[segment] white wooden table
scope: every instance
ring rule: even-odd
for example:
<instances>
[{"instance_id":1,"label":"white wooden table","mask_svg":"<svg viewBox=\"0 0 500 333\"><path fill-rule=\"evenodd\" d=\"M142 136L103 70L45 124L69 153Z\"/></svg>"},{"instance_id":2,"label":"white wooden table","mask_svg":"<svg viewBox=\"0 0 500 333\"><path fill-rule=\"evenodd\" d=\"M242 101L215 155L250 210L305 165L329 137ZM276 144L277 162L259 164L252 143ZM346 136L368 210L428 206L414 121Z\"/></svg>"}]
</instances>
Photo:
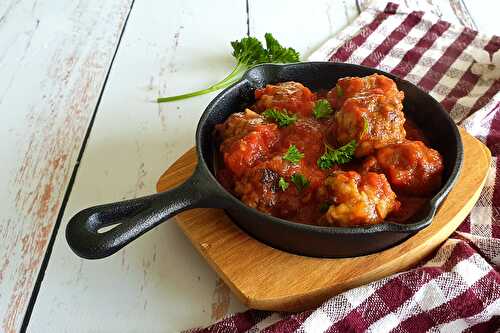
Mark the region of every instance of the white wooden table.
<instances>
[{"instance_id":1,"label":"white wooden table","mask_svg":"<svg viewBox=\"0 0 500 333\"><path fill-rule=\"evenodd\" d=\"M249 34L262 38L265 32L272 32L279 41L298 50L303 58L357 16L364 1L344 0L291 1L287 0L216 0L212 1L162 0L2 0L0 4L0 186L0 308L0 331L80 332L169 332L206 324L227 314L245 309L192 247L174 223L165 223L109 258L93 261L79 259L69 248L63 235L67 221L77 211L91 205L154 193L156 180L166 167L193 145L195 128L200 115L214 94L162 105L152 102L157 96L181 93L204 87L225 76L233 64L229 42ZM452 0L432 0L441 10L445 19L490 33L500 34L496 16L500 9L496 1Z\"/></svg>"}]
</instances>

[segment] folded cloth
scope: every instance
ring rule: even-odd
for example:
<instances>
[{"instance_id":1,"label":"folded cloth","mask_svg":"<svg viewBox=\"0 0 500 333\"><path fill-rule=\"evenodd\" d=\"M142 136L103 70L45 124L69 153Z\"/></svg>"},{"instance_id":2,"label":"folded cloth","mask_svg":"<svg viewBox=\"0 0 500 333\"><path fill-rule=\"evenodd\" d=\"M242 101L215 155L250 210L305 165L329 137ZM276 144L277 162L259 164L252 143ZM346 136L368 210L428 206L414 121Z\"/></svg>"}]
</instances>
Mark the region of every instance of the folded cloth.
<instances>
[{"instance_id":1,"label":"folded cloth","mask_svg":"<svg viewBox=\"0 0 500 333\"><path fill-rule=\"evenodd\" d=\"M487 182L478 202L456 232L445 242L427 262L421 263L418 267L348 291L333 297L316 309L296 314L276 313L252 310L230 316L206 328L190 330L196 332L419 332L429 331L438 332L493 332L500 329L500 176L497 170L497 157L500 151L500 37L485 35L462 26L457 26L441 20L427 2L413 1L380 1L371 5L351 24L310 56L309 60L346 62L375 67L409 80L431 94L449 111L453 119L488 146L493 156Z\"/></svg>"}]
</instances>

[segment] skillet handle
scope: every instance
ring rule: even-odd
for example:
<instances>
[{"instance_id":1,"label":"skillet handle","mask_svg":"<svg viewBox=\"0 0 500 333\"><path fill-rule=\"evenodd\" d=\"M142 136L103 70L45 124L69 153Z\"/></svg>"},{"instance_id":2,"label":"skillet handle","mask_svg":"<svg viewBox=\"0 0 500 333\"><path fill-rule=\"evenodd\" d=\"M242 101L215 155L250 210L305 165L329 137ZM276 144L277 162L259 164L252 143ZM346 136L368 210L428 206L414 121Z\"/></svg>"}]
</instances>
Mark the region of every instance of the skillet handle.
<instances>
[{"instance_id":1,"label":"skillet handle","mask_svg":"<svg viewBox=\"0 0 500 333\"><path fill-rule=\"evenodd\" d=\"M66 229L66 238L70 247L78 256L89 259L103 258L113 254L141 235L182 211L193 208L206 206L208 198L214 195L205 191L210 187L206 182L200 181L196 174L184 183L171 190L139 198L91 207L81 211L71 218ZM114 225L112 229L105 231L100 229ZM212 197L209 201L213 201Z\"/></svg>"}]
</instances>

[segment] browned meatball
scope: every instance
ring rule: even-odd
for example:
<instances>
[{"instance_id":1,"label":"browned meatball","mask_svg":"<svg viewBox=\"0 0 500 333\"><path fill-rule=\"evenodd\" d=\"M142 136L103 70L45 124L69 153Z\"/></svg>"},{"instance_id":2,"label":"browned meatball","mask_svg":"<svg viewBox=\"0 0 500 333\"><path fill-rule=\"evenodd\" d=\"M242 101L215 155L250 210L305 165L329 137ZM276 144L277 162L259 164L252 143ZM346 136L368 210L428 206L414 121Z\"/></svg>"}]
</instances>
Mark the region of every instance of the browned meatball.
<instances>
[{"instance_id":1,"label":"browned meatball","mask_svg":"<svg viewBox=\"0 0 500 333\"><path fill-rule=\"evenodd\" d=\"M244 112L236 113L231 115L224 123L216 126L216 130L223 141L220 146L220 150L223 154L225 165L228 169L239 177L248 167L252 167L255 163L269 155L271 149L279 139L279 132L276 124L266 122L264 118L258 114L248 109Z\"/></svg>"},{"instance_id":2,"label":"browned meatball","mask_svg":"<svg viewBox=\"0 0 500 333\"><path fill-rule=\"evenodd\" d=\"M316 97L308 88L297 82L290 81L276 84L277 85L268 85L264 88L258 89L255 92L256 101L255 108L259 113L269 108L285 109L292 113L298 113L307 116L311 115Z\"/></svg>"},{"instance_id":3,"label":"browned meatball","mask_svg":"<svg viewBox=\"0 0 500 333\"><path fill-rule=\"evenodd\" d=\"M406 133L404 128L405 118L402 111L402 106L401 102L390 98L384 95L374 94L368 95L364 94L360 94L345 101L342 107L335 115L335 121L332 127L332 130L338 145L344 145L352 140L356 140L358 144L354 155L359 158L371 154L376 149L386 146L386 145L400 142L404 140Z\"/></svg>"},{"instance_id":4,"label":"browned meatball","mask_svg":"<svg viewBox=\"0 0 500 333\"><path fill-rule=\"evenodd\" d=\"M331 203L325 215L321 220L322 224L330 226L337 226L348 227L364 225L371 225L381 223L389 213L399 207L399 203L396 198L396 194L392 190L384 175L370 172L362 174L352 171L338 171L326 179L325 186L322 190Z\"/></svg>"},{"instance_id":5,"label":"browned meatball","mask_svg":"<svg viewBox=\"0 0 500 333\"><path fill-rule=\"evenodd\" d=\"M277 200L278 183L280 176L276 171L263 167L257 167L249 170L243 175L241 179L236 180L234 190L241 200L244 203L248 206L270 214L271 211L276 204Z\"/></svg>"},{"instance_id":6,"label":"browned meatball","mask_svg":"<svg viewBox=\"0 0 500 333\"><path fill-rule=\"evenodd\" d=\"M282 158L282 153L278 153L265 161L260 161L253 167L246 170L240 178L235 181L234 190L235 194L246 204L261 211L282 217L294 214L305 208L310 201L314 199L313 195L319 186L323 185L325 177L323 172L314 167L310 166L303 160L296 164L291 163ZM300 174L306 179L308 184L305 188L299 190L293 183L292 179L295 174ZM281 177L289 185L285 188L279 187L279 181Z\"/></svg>"},{"instance_id":7,"label":"browned meatball","mask_svg":"<svg viewBox=\"0 0 500 333\"><path fill-rule=\"evenodd\" d=\"M372 159L365 161L365 169L380 170L384 172L393 188L396 190L406 194L421 196L432 194L440 188L443 169L443 160L439 152L426 146L422 141L408 141L402 143L390 145L380 149L375 153L376 165Z\"/></svg>"},{"instance_id":8,"label":"browned meatball","mask_svg":"<svg viewBox=\"0 0 500 333\"><path fill-rule=\"evenodd\" d=\"M364 77L347 77L339 79L336 86L327 93L327 98L332 106L338 109L341 108L345 100L360 94L375 94L384 95L390 99L402 101L404 97L404 93L398 90L394 81L386 76L378 74L374 74Z\"/></svg>"},{"instance_id":9,"label":"browned meatball","mask_svg":"<svg viewBox=\"0 0 500 333\"><path fill-rule=\"evenodd\" d=\"M223 140L230 139L237 139L242 137L254 130L260 125L267 123L264 117L253 111L246 108L244 112L239 112L231 114L225 122L221 124L216 124L216 129L218 136Z\"/></svg>"}]
</instances>

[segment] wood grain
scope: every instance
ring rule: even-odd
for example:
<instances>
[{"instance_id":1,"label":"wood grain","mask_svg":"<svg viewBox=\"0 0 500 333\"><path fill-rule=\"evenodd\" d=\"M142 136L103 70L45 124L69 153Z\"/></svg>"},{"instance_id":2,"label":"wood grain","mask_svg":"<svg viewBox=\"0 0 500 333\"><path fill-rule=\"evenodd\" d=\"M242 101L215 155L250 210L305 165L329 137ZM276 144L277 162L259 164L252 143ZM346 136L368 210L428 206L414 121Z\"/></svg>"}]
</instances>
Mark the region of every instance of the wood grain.
<instances>
[{"instance_id":1,"label":"wood grain","mask_svg":"<svg viewBox=\"0 0 500 333\"><path fill-rule=\"evenodd\" d=\"M466 13L475 24L478 31L484 34L500 35L500 27L497 21L498 19L498 15L496 15L500 9L500 2L493 0L485 0L481 1L471 0L463 0L464 6Z\"/></svg>"},{"instance_id":2,"label":"wood grain","mask_svg":"<svg viewBox=\"0 0 500 333\"><path fill-rule=\"evenodd\" d=\"M96 1L13 1L7 0L0 3L0 71L2 75L0 82L0 108L2 112L0 150L0 176L2 213L0 220L0 331L11 332L19 330L36 279L79 151L90 120L94 110L126 17L130 8L130 0Z\"/></svg>"},{"instance_id":3,"label":"wood grain","mask_svg":"<svg viewBox=\"0 0 500 333\"><path fill-rule=\"evenodd\" d=\"M306 59L314 51L322 45L325 41L342 29L358 15L358 11L354 0L331 1L332 0L315 0L313 5L297 0L275 0L271 1L265 0L253 0L249 2L249 29L251 35L261 38L267 32L271 32L283 45L292 46L300 52L302 59ZM297 22L304 22L304 24L297 24ZM275 14L279 12L279 17Z\"/></svg>"},{"instance_id":4,"label":"wood grain","mask_svg":"<svg viewBox=\"0 0 500 333\"><path fill-rule=\"evenodd\" d=\"M252 238L238 228L221 209L196 209L181 213L176 218L179 226L197 249L235 293L247 306L258 309L282 311L296 311L308 309L318 305L330 296L367 283L409 268L426 257L454 231L467 215L477 200L485 182L491 159L490 151L479 141L461 130L464 147L464 162L461 174L457 183L440 208L431 225L400 245L375 254L353 258L333 259L313 258L290 254L270 247ZM157 191L163 191L177 185L190 176L196 164L196 153L191 149L163 174L157 184Z\"/></svg>"},{"instance_id":5,"label":"wood grain","mask_svg":"<svg viewBox=\"0 0 500 333\"><path fill-rule=\"evenodd\" d=\"M117 332L157 331L170 332L207 324L220 313L238 311L246 308L231 294L227 309L225 293L217 277L175 224L167 223L148 233L113 257L100 261L87 261L77 258L69 249L64 238L65 224L72 214L88 206L153 193L157 176L192 145L196 124L202 111L215 94L158 106L151 101L159 95L180 93L204 87L226 75L233 64L229 42L247 34L246 0L136 1L111 72L61 225L27 331L39 332L90 331ZM44 123L60 126L60 121L50 121L68 108L60 107L53 112L42 99L45 94L69 107L69 100L79 99L90 106L96 95L77 89L77 75L88 68L94 75L88 84L91 91L100 90L100 74L110 66L102 62L109 50L105 44L115 36L121 25L116 19L118 0L106 1L96 6L96 1L7 1L0 1L0 96L2 111L0 150L0 178L6 190L0 192L0 203L3 211L16 212L12 198L18 186L4 180L13 178L22 164L29 136L36 132L41 141L52 138L55 132L49 125L35 131L34 118L21 110L36 109ZM354 0L308 2L296 0L251 0L249 4L250 32L260 38L267 30L297 49L304 57L333 33L345 26L356 14ZM0 257L0 270L19 260L22 244L16 230L31 228L32 219L16 216L9 222L8 213L2 219L0 239L15 239L6 255ZM14 273L8 268L0 285L0 303L6 302L14 287L12 278L24 274L21 270ZM478 5L475 20L495 28L491 0L488 6ZM86 111L68 120L68 136L63 145L71 144L73 124L85 122ZM78 56L81 52L95 55L95 61L65 61L65 54ZM20 283L17 293L29 295L32 286ZM35 146L43 150L36 156L51 152L49 140L47 145ZM49 201L48 213L59 187L55 186ZM71 153L64 162L67 170L72 170ZM57 81L68 76L76 79L68 81ZM49 163L38 157L38 163Z\"/></svg>"},{"instance_id":6,"label":"wood grain","mask_svg":"<svg viewBox=\"0 0 500 333\"><path fill-rule=\"evenodd\" d=\"M209 323L214 319L246 308L223 284L174 223L166 223L146 234L112 257L97 261L82 260L72 253L63 237L67 219L79 210L92 205L154 193L158 176L193 144L196 125L201 114L216 93L177 102L159 105L151 102L158 96L181 93L205 87L226 76L234 65L229 42L245 36L247 32L246 0L227 0L209 1L181 0L169 1L135 1L106 86L69 200L29 325L28 331L71 331L76 327L83 331L122 332L173 332ZM301 12L312 5L296 0L279 2L287 7L287 15L271 15L263 0L250 2L250 15L268 18L251 21L258 37L262 39L264 31L272 32L305 55L308 48L320 44L329 33L330 22L333 32L346 24L343 5L339 14L333 5L327 15L307 15L307 38L297 34L290 22L301 17ZM323 10L328 1L322 0L319 10ZM54 315L72 320L54 320Z\"/></svg>"},{"instance_id":7,"label":"wood grain","mask_svg":"<svg viewBox=\"0 0 500 333\"><path fill-rule=\"evenodd\" d=\"M180 93L204 87L219 80L229 73L234 63L229 42L246 35L246 10L245 1L220 0L215 2L154 0L150 1L135 1L97 113L68 203L30 322L27 330L35 332L71 332L76 326L80 331L115 332L175 332L195 326L207 324L231 311L240 311L245 308L218 280L217 276L192 247L174 223L166 223L138 240L112 257L97 261L79 259L66 244L64 232L68 219L78 211L92 205L145 195L154 192L157 178L164 170L165 164L171 164L187 149L193 145L194 132L199 117L214 94L162 105L151 102L158 96ZM71 320L54 320L54 313L59 318L71 318Z\"/></svg>"}]
</instances>

